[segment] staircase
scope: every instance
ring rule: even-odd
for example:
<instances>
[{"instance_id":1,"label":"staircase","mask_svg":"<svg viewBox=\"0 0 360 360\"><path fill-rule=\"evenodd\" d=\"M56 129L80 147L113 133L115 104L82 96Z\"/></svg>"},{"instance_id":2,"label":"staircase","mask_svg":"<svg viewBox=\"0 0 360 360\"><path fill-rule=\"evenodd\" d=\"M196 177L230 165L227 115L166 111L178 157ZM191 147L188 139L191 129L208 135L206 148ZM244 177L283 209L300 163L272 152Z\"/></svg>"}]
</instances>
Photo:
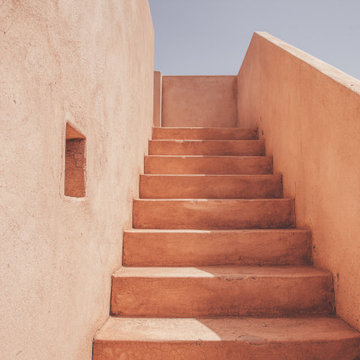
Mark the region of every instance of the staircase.
<instances>
[{"instance_id":1,"label":"staircase","mask_svg":"<svg viewBox=\"0 0 360 360\"><path fill-rule=\"evenodd\" d=\"M335 315L333 282L330 272L312 267L311 256L311 235L309 231L295 228L294 199L283 198L281 175L272 173L272 158L265 155L264 140L258 140L257 131L234 128L153 128L153 139L149 145L149 155L145 159L145 174L140 176L140 198L133 201L133 229L124 233L123 267L112 275L111 316L93 339L93 360L185 360L192 359L215 360L269 360L293 359L314 360L360 360L360 335Z\"/></svg>"}]
</instances>

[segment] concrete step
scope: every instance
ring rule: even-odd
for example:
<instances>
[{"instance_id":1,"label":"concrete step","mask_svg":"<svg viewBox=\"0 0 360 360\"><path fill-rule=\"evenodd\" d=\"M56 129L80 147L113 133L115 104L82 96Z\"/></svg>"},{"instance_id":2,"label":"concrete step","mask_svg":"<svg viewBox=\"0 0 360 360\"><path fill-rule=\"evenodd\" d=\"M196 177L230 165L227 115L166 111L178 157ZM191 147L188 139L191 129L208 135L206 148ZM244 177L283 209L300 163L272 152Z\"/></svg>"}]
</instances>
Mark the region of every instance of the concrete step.
<instances>
[{"instance_id":1,"label":"concrete step","mask_svg":"<svg viewBox=\"0 0 360 360\"><path fill-rule=\"evenodd\" d=\"M311 234L308 230L288 229L284 230L227 230L223 231L185 230L129 230L124 232L123 265L128 266L141 266L145 267L154 266L200 266L233 264L234 265L303 265L311 263Z\"/></svg>"},{"instance_id":2,"label":"concrete step","mask_svg":"<svg viewBox=\"0 0 360 360\"><path fill-rule=\"evenodd\" d=\"M153 140L149 142L149 155L218 155L241 156L258 156L265 155L265 146L263 140Z\"/></svg>"},{"instance_id":3,"label":"concrete step","mask_svg":"<svg viewBox=\"0 0 360 360\"><path fill-rule=\"evenodd\" d=\"M195 127L159 127L161 128L153 127L152 139L156 140L159 139L168 139L191 140L253 140L258 138L257 129L224 128L217 128Z\"/></svg>"},{"instance_id":4,"label":"concrete step","mask_svg":"<svg viewBox=\"0 0 360 360\"><path fill-rule=\"evenodd\" d=\"M119 316L172 317L236 316L266 316L270 317L287 316L298 316L304 314L328 314L333 312L333 297L332 278L329 272L309 267L284 266L280 267L240 266L212 266L208 267L146 267L123 267L112 276L111 314Z\"/></svg>"},{"instance_id":5,"label":"concrete step","mask_svg":"<svg viewBox=\"0 0 360 360\"><path fill-rule=\"evenodd\" d=\"M133 201L133 227L147 229L227 229L262 228L287 228L295 226L294 205L293 199L250 199L202 200L198 199L194 200L165 200L141 199Z\"/></svg>"},{"instance_id":6,"label":"concrete step","mask_svg":"<svg viewBox=\"0 0 360 360\"><path fill-rule=\"evenodd\" d=\"M140 197L152 199L183 199L187 198L212 199L221 199L232 198L236 199L273 198L278 198L282 197L282 186L280 174L262 175L169 175L155 175L147 174L140 176Z\"/></svg>"},{"instance_id":7,"label":"concrete step","mask_svg":"<svg viewBox=\"0 0 360 360\"><path fill-rule=\"evenodd\" d=\"M178 319L174 318L164 319L155 318L151 319L143 318L110 318L95 336L93 350L94 360L134 359L149 360L247 360L251 359L274 360L354 360L359 358L360 334L351 328L343 321L335 317L313 317L309 318L281 318L277 319L261 318L232 318Z\"/></svg>"},{"instance_id":8,"label":"concrete step","mask_svg":"<svg viewBox=\"0 0 360 360\"><path fill-rule=\"evenodd\" d=\"M272 157L258 156L165 156L151 155L149 156L145 156L145 163L144 168L146 174L249 174L268 174L272 173Z\"/></svg>"}]
</instances>

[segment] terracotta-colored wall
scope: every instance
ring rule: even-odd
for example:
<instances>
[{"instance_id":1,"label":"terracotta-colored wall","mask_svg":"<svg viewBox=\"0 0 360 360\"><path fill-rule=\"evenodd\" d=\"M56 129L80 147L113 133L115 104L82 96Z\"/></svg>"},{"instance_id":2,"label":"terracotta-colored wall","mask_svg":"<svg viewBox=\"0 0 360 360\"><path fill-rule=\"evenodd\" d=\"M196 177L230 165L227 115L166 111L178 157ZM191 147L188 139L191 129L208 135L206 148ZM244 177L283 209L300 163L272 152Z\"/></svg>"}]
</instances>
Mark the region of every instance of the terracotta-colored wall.
<instances>
[{"instance_id":1,"label":"terracotta-colored wall","mask_svg":"<svg viewBox=\"0 0 360 360\"><path fill-rule=\"evenodd\" d=\"M162 81L163 86L162 97L162 126L182 127L186 126L205 127L232 127L236 126L237 113L236 102L236 76L163 76Z\"/></svg>"},{"instance_id":2,"label":"terracotta-colored wall","mask_svg":"<svg viewBox=\"0 0 360 360\"><path fill-rule=\"evenodd\" d=\"M360 142L360 82L327 64L265 33L255 33L252 40L238 76L238 110L240 127L259 127L259 132L266 140L267 154L273 154L275 171L283 173L284 189L285 196L296 197L296 218L298 227L310 227L313 234L313 253L315 265L331 270L334 276L337 313L356 328L360 330L360 244L359 240L360 226L360 169L359 164Z\"/></svg>"},{"instance_id":3,"label":"terracotta-colored wall","mask_svg":"<svg viewBox=\"0 0 360 360\"><path fill-rule=\"evenodd\" d=\"M153 123L154 127L161 127L162 107L162 75L160 71L154 71L154 96L153 117Z\"/></svg>"},{"instance_id":4,"label":"terracotta-colored wall","mask_svg":"<svg viewBox=\"0 0 360 360\"><path fill-rule=\"evenodd\" d=\"M153 109L153 28L147 0L87 0L3 1L0 10L0 197L0 320L0 358L6 360L91 360L92 338L109 314L111 273L121 265L122 230L131 226L132 199L138 194L138 174L143 168L143 158L151 132ZM66 121L77 129L86 137L86 199L64 197L65 135Z\"/></svg>"}]
</instances>

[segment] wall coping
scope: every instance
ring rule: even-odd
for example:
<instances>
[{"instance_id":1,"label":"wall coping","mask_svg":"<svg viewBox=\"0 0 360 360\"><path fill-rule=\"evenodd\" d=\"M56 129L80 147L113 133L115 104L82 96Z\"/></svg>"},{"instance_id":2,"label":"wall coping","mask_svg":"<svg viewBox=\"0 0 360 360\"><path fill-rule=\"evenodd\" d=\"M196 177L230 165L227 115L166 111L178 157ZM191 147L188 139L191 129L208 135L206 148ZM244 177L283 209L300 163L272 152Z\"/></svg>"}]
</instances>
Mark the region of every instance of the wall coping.
<instances>
[{"instance_id":1,"label":"wall coping","mask_svg":"<svg viewBox=\"0 0 360 360\"><path fill-rule=\"evenodd\" d=\"M264 39L282 49L291 55L306 63L321 73L325 75L349 89L359 95L360 95L360 80L319 59L269 34L261 31L254 32L254 36L258 36Z\"/></svg>"}]
</instances>

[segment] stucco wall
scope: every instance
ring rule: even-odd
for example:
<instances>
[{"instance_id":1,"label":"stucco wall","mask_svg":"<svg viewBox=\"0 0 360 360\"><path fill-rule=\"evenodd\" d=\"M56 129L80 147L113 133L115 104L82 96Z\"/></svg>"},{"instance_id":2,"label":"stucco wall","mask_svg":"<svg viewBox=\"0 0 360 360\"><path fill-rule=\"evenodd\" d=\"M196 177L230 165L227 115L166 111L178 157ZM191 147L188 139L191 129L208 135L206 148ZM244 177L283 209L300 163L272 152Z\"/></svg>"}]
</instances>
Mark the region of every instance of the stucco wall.
<instances>
[{"instance_id":1,"label":"stucco wall","mask_svg":"<svg viewBox=\"0 0 360 360\"><path fill-rule=\"evenodd\" d=\"M143 167L143 158L151 131L153 106L153 28L147 0L75 0L22 1L8 0L1 2L0 13L0 210L0 258L0 320L0 358L4 360L87 360L91 358L92 337L108 316L109 310L111 273L121 265L122 230L131 226L131 199L138 194L138 175ZM65 127L67 121L86 137L86 198L82 199L64 197Z\"/></svg>"},{"instance_id":2,"label":"stucco wall","mask_svg":"<svg viewBox=\"0 0 360 360\"><path fill-rule=\"evenodd\" d=\"M154 127L161 127L162 107L162 75L160 71L154 71L154 96L153 117L153 123Z\"/></svg>"},{"instance_id":3,"label":"stucco wall","mask_svg":"<svg viewBox=\"0 0 360 360\"><path fill-rule=\"evenodd\" d=\"M187 126L202 127L232 127L236 126L237 115L236 86L236 76L162 76L162 126L181 127Z\"/></svg>"},{"instance_id":4,"label":"stucco wall","mask_svg":"<svg viewBox=\"0 0 360 360\"><path fill-rule=\"evenodd\" d=\"M360 330L360 244L359 240L360 226L360 172L359 161L360 139L360 82L327 64L265 33L258 33L254 35L243 63L238 75L238 110L240 127L259 127L259 134L265 138L267 153L274 155L274 170L283 173L284 189L285 196L296 197L296 218L298 227L309 227L313 234L313 253L315 265L331 270L334 276L337 313L356 328Z\"/></svg>"}]
</instances>

